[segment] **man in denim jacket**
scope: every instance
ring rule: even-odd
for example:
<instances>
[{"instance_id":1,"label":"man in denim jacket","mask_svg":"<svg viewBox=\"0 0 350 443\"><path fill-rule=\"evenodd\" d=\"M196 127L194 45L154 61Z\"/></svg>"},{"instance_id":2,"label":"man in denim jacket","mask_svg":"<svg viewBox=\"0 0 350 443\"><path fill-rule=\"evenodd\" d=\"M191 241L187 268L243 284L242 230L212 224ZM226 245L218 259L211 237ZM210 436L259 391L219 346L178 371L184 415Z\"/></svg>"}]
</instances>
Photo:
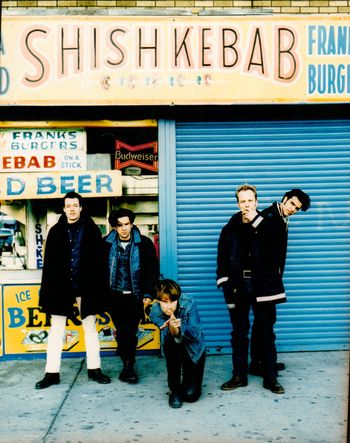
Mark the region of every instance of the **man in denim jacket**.
<instances>
[{"instance_id":1,"label":"man in denim jacket","mask_svg":"<svg viewBox=\"0 0 350 443\"><path fill-rule=\"evenodd\" d=\"M170 389L169 406L173 408L178 408L182 406L182 401L193 402L197 401L201 394L202 384L206 354L202 326L194 299L188 295L182 294L179 285L173 280L166 279L158 282L156 286L157 300L152 307L150 314L151 321L161 329L161 344L166 360L168 375L168 384Z\"/></svg>"},{"instance_id":2,"label":"man in denim jacket","mask_svg":"<svg viewBox=\"0 0 350 443\"><path fill-rule=\"evenodd\" d=\"M123 368L119 376L119 380L130 383L138 383L138 377L134 368L137 343L137 332L139 323L143 315L143 309L150 304L154 296L154 287L159 274L159 266L154 245L148 237L142 235L137 227L133 223L136 215L130 210L125 208L120 208L110 213L109 222L113 229L105 239L107 249L110 293L110 307L109 311L116 330L116 337L118 344L118 352L123 362Z\"/></svg>"}]
</instances>

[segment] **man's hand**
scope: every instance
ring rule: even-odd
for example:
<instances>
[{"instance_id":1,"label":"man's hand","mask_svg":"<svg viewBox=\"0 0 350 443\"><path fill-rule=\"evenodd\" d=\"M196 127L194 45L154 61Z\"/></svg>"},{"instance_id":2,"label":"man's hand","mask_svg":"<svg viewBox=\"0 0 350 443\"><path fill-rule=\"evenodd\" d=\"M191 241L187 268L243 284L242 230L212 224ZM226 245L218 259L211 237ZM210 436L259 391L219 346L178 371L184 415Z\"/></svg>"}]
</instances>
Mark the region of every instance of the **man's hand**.
<instances>
[{"instance_id":1,"label":"man's hand","mask_svg":"<svg viewBox=\"0 0 350 443\"><path fill-rule=\"evenodd\" d=\"M242 213L243 222L246 223L248 223L252 221L258 214L256 210L257 209L251 209L247 210L243 210Z\"/></svg>"},{"instance_id":2,"label":"man's hand","mask_svg":"<svg viewBox=\"0 0 350 443\"><path fill-rule=\"evenodd\" d=\"M167 327L169 328L169 332L174 336L178 336L180 332L181 323L181 319L175 317L173 313L169 309L169 313L170 317L159 329L161 330L166 328Z\"/></svg>"},{"instance_id":3,"label":"man's hand","mask_svg":"<svg viewBox=\"0 0 350 443\"><path fill-rule=\"evenodd\" d=\"M144 298L143 299L143 307L145 308L151 304L152 302L152 300L150 298L146 297Z\"/></svg>"},{"instance_id":4,"label":"man's hand","mask_svg":"<svg viewBox=\"0 0 350 443\"><path fill-rule=\"evenodd\" d=\"M169 322L169 329L170 333L174 336L178 336L180 332L181 323L181 319L179 318L177 319L173 313L170 317Z\"/></svg>"}]
</instances>

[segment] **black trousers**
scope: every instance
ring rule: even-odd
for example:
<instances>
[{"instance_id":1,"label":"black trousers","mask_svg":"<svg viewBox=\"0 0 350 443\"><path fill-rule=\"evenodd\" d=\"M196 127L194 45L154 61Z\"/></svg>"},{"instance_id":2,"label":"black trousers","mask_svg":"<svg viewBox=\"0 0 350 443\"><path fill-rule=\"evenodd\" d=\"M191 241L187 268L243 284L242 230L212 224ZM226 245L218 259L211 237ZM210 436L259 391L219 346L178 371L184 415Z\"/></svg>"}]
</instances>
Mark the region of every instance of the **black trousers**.
<instances>
[{"instance_id":1,"label":"black trousers","mask_svg":"<svg viewBox=\"0 0 350 443\"><path fill-rule=\"evenodd\" d=\"M259 353L263 365L264 373L264 378L276 378L278 374L276 367L276 357L275 336L273 328L276 321L276 306L272 303L260 302L256 302L256 294L252 279L243 279L241 290L239 292L236 304L234 309L229 309L230 317L233 329L231 342L232 348L233 376L238 376L247 379L248 369L249 339L250 322L249 317L250 310L252 307L254 318L255 328L255 332L259 337Z\"/></svg>"},{"instance_id":2,"label":"black trousers","mask_svg":"<svg viewBox=\"0 0 350 443\"><path fill-rule=\"evenodd\" d=\"M170 390L180 392L184 401L191 402L197 401L201 394L206 355L204 351L197 363L193 362L187 352L183 343L177 343L173 338L169 338L164 344L163 350L165 355L168 375L168 385Z\"/></svg>"},{"instance_id":3,"label":"black trousers","mask_svg":"<svg viewBox=\"0 0 350 443\"><path fill-rule=\"evenodd\" d=\"M140 301L135 298L133 294L122 294L114 294L112 300L110 308L110 314L116 330L116 338L118 345L117 353L118 353L124 363L129 362L134 363L135 361L136 349L138 340L137 337L138 326L143 314L143 307Z\"/></svg>"}]
</instances>

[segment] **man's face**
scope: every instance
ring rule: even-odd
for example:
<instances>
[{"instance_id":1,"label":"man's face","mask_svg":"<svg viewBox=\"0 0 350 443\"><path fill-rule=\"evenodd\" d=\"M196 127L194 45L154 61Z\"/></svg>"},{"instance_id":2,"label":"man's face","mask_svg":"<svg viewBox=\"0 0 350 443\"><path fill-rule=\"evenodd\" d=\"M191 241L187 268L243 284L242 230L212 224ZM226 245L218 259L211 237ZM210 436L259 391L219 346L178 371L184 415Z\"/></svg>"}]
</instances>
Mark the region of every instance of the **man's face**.
<instances>
[{"instance_id":1,"label":"man's face","mask_svg":"<svg viewBox=\"0 0 350 443\"><path fill-rule=\"evenodd\" d=\"M292 196L291 198L287 199L287 197L284 198L281 204L281 205L282 212L285 217L293 216L292 215L296 214L296 212L300 211L302 207L302 203L300 201L297 196Z\"/></svg>"},{"instance_id":2,"label":"man's face","mask_svg":"<svg viewBox=\"0 0 350 443\"><path fill-rule=\"evenodd\" d=\"M257 207L257 203L258 203L255 195L253 191L251 190L243 190L238 193L237 198L238 206L240 210L241 210L243 215L247 212L251 210L255 210Z\"/></svg>"},{"instance_id":3,"label":"man's face","mask_svg":"<svg viewBox=\"0 0 350 443\"><path fill-rule=\"evenodd\" d=\"M116 230L118 234L120 240L125 241L126 241L130 240L130 236L131 230L133 226L130 221L129 217L125 216L125 217L118 218L117 223Z\"/></svg>"},{"instance_id":4,"label":"man's face","mask_svg":"<svg viewBox=\"0 0 350 443\"><path fill-rule=\"evenodd\" d=\"M68 223L73 223L79 220L81 213L82 207L80 206L79 199L77 198L66 198L64 201L64 206L63 211L65 212L67 219Z\"/></svg>"}]
</instances>

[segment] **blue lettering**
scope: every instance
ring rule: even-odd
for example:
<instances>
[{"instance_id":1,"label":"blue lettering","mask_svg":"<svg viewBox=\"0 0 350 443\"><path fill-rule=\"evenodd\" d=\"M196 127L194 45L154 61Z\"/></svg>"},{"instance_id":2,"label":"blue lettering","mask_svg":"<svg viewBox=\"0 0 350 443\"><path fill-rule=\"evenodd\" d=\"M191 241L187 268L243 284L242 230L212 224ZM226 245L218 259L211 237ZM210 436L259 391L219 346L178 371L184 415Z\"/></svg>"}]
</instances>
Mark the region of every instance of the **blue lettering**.
<instances>
[{"instance_id":1,"label":"blue lettering","mask_svg":"<svg viewBox=\"0 0 350 443\"><path fill-rule=\"evenodd\" d=\"M328 43L327 54L330 55L334 55L336 54L335 35L334 30L334 26L330 26L329 31L328 39Z\"/></svg>"},{"instance_id":2,"label":"blue lettering","mask_svg":"<svg viewBox=\"0 0 350 443\"><path fill-rule=\"evenodd\" d=\"M47 194L51 194L55 193L57 188L54 182L52 177L44 177L42 178L38 178L37 183L37 194L40 195Z\"/></svg>"},{"instance_id":3,"label":"blue lettering","mask_svg":"<svg viewBox=\"0 0 350 443\"><path fill-rule=\"evenodd\" d=\"M337 51L339 55L345 55L347 51L347 45L349 48L349 42L347 42L348 27L344 26L342 27L338 27L338 46ZM349 32L349 36L350 38L350 34Z\"/></svg>"},{"instance_id":4,"label":"blue lettering","mask_svg":"<svg viewBox=\"0 0 350 443\"><path fill-rule=\"evenodd\" d=\"M318 27L318 55L325 55L327 54L326 47L326 28L324 25Z\"/></svg>"},{"instance_id":5,"label":"blue lettering","mask_svg":"<svg viewBox=\"0 0 350 443\"><path fill-rule=\"evenodd\" d=\"M340 65L328 64L313 65L311 63L308 67L308 93L312 94L316 92L319 94L339 94L350 93L350 65L338 64Z\"/></svg>"},{"instance_id":6,"label":"blue lettering","mask_svg":"<svg viewBox=\"0 0 350 443\"><path fill-rule=\"evenodd\" d=\"M337 86L336 88L338 93L343 93L345 88L345 75L343 74L343 70L345 70L345 66L342 64L340 64L338 68L337 75Z\"/></svg>"},{"instance_id":7,"label":"blue lettering","mask_svg":"<svg viewBox=\"0 0 350 443\"><path fill-rule=\"evenodd\" d=\"M315 92L316 88L316 79L315 81L316 73L316 69L315 65L311 64L309 65L308 66L308 94L312 94Z\"/></svg>"},{"instance_id":8,"label":"blue lettering","mask_svg":"<svg viewBox=\"0 0 350 443\"><path fill-rule=\"evenodd\" d=\"M110 319L107 313L102 313L101 315L100 313L96 319L96 323L97 322L99 326L103 326L107 325L110 321Z\"/></svg>"},{"instance_id":9,"label":"blue lettering","mask_svg":"<svg viewBox=\"0 0 350 443\"><path fill-rule=\"evenodd\" d=\"M70 191L74 191L75 190L74 185L74 176L62 176L61 179L61 194L65 194Z\"/></svg>"},{"instance_id":10,"label":"blue lettering","mask_svg":"<svg viewBox=\"0 0 350 443\"><path fill-rule=\"evenodd\" d=\"M8 177L7 180L7 194L12 196L13 195L19 195L23 192L25 188L25 184L24 181L18 178L14 178Z\"/></svg>"},{"instance_id":11,"label":"blue lettering","mask_svg":"<svg viewBox=\"0 0 350 443\"><path fill-rule=\"evenodd\" d=\"M4 67L0 67L0 95L3 95L7 93L10 85L10 78L9 71Z\"/></svg>"},{"instance_id":12,"label":"blue lettering","mask_svg":"<svg viewBox=\"0 0 350 443\"><path fill-rule=\"evenodd\" d=\"M83 175L78 177L78 193L91 193L91 176L89 175Z\"/></svg>"},{"instance_id":13,"label":"blue lettering","mask_svg":"<svg viewBox=\"0 0 350 443\"><path fill-rule=\"evenodd\" d=\"M103 174L98 174L96 177L96 191L98 194L102 192L102 188L107 188L105 189L109 192L112 192L113 190L111 185L112 179L110 176Z\"/></svg>"},{"instance_id":14,"label":"blue lettering","mask_svg":"<svg viewBox=\"0 0 350 443\"><path fill-rule=\"evenodd\" d=\"M316 26L314 25L310 25L308 28L308 55L312 55L314 50L313 47L316 43L316 41L314 37L314 32L316 28Z\"/></svg>"},{"instance_id":15,"label":"blue lettering","mask_svg":"<svg viewBox=\"0 0 350 443\"><path fill-rule=\"evenodd\" d=\"M335 66L333 65L329 65L328 68L328 88L327 92L330 93L336 93L335 80Z\"/></svg>"},{"instance_id":16,"label":"blue lettering","mask_svg":"<svg viewBox=\"0 0 350 443\"><path fill-rule=\"evenodd\" d=\"M8 312L10 317L10 321L9 328L13 328L20 327L24 325L26 320L24 315L23 314L23 310L20 308L15 307L13 308L8 308Z\"/></svg>"}]
</instances>

